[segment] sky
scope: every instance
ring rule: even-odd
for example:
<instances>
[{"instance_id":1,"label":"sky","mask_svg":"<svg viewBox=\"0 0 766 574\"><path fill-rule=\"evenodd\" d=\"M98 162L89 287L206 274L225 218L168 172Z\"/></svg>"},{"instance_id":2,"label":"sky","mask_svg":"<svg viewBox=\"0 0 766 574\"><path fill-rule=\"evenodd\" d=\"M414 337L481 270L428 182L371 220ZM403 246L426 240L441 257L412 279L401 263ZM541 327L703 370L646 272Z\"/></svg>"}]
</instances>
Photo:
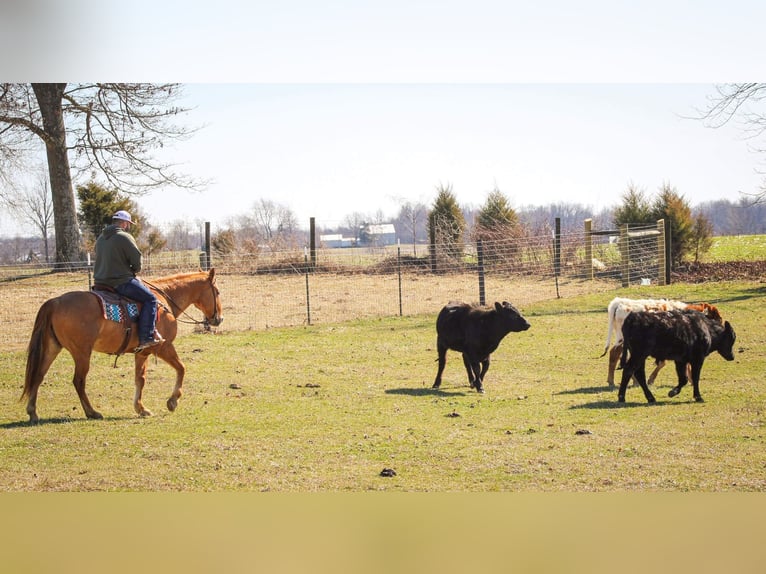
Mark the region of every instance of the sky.
<instances>
[{"instance_id":1,"label":"sky","mask_svg":"<svg viewBox=\"0 0 766 574\"><path fill-rule=\"evenodd\" d=\"M67 20L69 42L59 44L55 26L27 55L28 61L5 60L0 76L12 81L43 80L178 81L185 84L182 105L191 108L182 120L201 129L189 140L164 150L162 158L178 163L185 172L211 182L199 193L164 188L136 200L153 223L201 219L222 225L264 198L291 208L305 228L311 216L323 227L335 227L351 212L394 216L404 201L432 203L438 186L450 184L460 204L479 207L495 187L505 194L517 208L563 201L591 206L595 210L614 205L630 183L652 193L669 182L693 204L716 199L736 200L759 189L765 165L735 123L714 130L693 117L705 106L717 83L758 79L763 59L760 24L766 20L766 7L757 2L667 1L542 1L537 3L485 0L469 2L417 0L376 3L347 0L263 2L135 2L122 6L75 0L65 14L53 0L31 0L16 7L21 26L5 25L0 45L23 42L24 22L36 31L40 15ZM55 48L62 58L44 57Z\"/></svg>"}]
</instances>

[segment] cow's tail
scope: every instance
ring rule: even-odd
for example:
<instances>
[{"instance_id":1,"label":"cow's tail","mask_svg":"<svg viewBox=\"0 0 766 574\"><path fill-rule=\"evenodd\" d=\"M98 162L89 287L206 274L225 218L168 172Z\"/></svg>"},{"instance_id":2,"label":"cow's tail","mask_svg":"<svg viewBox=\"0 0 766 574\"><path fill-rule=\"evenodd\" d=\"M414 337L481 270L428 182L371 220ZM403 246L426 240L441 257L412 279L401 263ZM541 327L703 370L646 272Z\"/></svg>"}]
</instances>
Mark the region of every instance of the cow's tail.
<instances>
[{"instance_id":1,"label":"cow's tail","mask_svg":"<svg viewBox=\"0 0 766 574\"><path fill-rule=\"evenodd\" d=\"M628 346L625 342L623 342L623 346L619 364L619 369L624 369L625 366L627 362Z\"/></svg>"},{"instance_id":2,"label":"cow's tail","mask_svg":"<svg viewBox=\"0 0 766 574\"><path fill-rule=\"evenodd\" d=\"M613 327L616 311L617 306L614 302L609 304L608 311L608 332L605 346L604 350L602 354L599 358L605 356L608 351L610 347L612 337Z\"/></svg>"}]
</instances>

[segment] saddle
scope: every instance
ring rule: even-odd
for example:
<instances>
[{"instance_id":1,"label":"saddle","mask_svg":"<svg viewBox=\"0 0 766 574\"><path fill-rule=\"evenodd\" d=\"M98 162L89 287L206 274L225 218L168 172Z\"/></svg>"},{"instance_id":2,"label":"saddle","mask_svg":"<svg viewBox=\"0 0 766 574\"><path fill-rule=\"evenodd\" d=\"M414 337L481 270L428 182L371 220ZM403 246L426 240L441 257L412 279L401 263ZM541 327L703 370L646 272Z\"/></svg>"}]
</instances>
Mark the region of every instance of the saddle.
<instances>
[{"instance_id":1,"label":"saddle","mask_svg":"<svg viewBox=\"0 0 766 574\"><path fill-rule=\"evenodd\" d=\"M132 331L133 325L137 320L140 308L140 303L122 296L111 287L107 285L96 283L92 287L90 292L96 296L101 306L102 312L105 319L121 323L124 327L124 336L122 344L116 353L115 364L118 357L123 354L128 345Z\"/></svg>"}]
</instances>

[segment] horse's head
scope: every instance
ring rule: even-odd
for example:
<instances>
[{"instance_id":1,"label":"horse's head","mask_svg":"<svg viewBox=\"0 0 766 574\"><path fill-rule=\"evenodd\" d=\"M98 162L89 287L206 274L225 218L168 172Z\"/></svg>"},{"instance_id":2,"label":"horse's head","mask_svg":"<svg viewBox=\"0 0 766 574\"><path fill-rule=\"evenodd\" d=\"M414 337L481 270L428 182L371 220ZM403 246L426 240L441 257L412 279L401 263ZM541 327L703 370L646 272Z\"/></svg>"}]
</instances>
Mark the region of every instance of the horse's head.
<instances>
[{"instance_id":1,"label":"horse's head","mask_svg":"<svg viewBox=\"0 0 766 574\"><path fill-rule=\"evenodd\" d=\"M215 284L215 269L211 268L208 274L207 281L210 289L203 289L200 295L194 304L205 315L205 319L211 326L217 326L221 324L223 320L222 309L219 291Z\"/></svg>"}]
</instances>

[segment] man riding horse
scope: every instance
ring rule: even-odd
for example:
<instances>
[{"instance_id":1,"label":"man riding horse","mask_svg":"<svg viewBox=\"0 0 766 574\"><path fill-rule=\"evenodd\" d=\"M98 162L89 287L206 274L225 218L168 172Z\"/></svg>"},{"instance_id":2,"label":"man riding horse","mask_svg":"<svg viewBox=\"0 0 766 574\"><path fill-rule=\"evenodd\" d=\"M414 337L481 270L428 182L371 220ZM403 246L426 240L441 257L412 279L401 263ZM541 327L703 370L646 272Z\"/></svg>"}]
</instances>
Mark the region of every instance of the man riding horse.
<instances>
[{"instance_id":1,"label":"man riding horse","mask_svg":"<svg viewBox=\"0 0 766 574\"><path fill-rule=\"evenodd\" d=\"M96 240L95 246L94 283L109 286L122 296L142 303L138 319L139 345L135 348L136 353L164 342L164 340L155 329L157 315L157 297L136 276L142 269L142 254L131 234L127 231L133 223L128 211L120 210L113 215L111 224L106 227Z\"/></svg>"}]
</instances>

